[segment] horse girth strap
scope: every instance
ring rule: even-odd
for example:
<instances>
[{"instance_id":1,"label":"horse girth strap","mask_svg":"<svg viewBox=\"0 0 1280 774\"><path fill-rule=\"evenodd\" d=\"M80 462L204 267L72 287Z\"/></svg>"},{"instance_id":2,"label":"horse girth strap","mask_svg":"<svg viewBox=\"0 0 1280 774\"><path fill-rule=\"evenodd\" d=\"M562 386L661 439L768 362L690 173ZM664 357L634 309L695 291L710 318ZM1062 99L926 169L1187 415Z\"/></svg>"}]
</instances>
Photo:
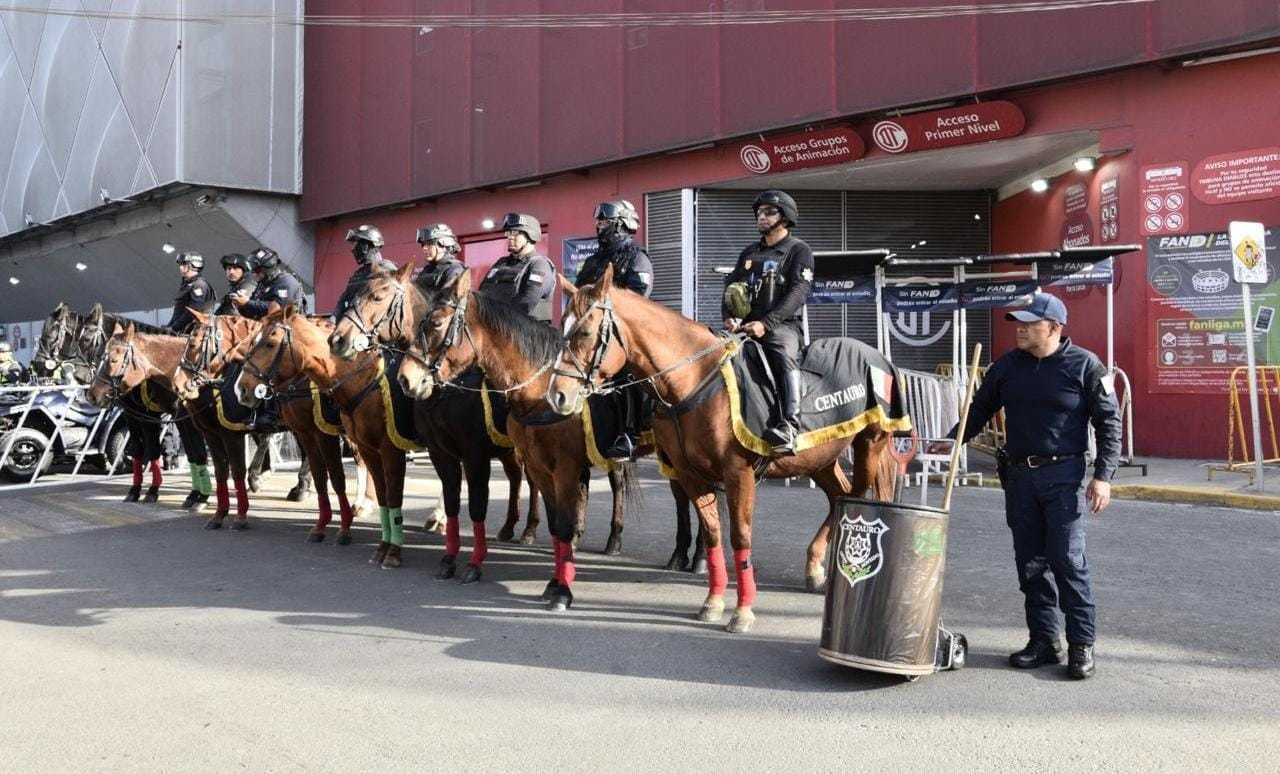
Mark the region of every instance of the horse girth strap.
<instances>
[{"instance_id":1,"label":"horse girth strap","mask_svg":"<svg viewBox=\"0 0 1280 774\"><path fill-rule=\"evenodd\" d=\"M709 371L686 397L675 403L667 404L657 407L656 412L671 420L689 413L700 406L725 389L726 385L718 367Z\"/></svg>"}]
</instances>

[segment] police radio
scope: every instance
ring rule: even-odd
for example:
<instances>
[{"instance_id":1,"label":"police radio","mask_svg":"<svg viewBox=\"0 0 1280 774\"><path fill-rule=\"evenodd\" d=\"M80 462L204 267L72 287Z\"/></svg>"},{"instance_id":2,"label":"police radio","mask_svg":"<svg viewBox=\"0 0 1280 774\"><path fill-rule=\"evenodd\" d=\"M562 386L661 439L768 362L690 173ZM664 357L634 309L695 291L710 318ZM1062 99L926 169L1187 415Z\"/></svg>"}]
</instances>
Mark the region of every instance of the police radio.
<instances>
[{"instance_id":1,"label":"police radio","mask_svg":"<svg viewBox=\"0 0 1280 774\"><path fill-rule=\"evenodd\" d=\"M774 306L779 289L778 261L774 260L767 260L763 262L761 278L755 299L762 310L770 310Z\"/></svg>"}]
</instances>

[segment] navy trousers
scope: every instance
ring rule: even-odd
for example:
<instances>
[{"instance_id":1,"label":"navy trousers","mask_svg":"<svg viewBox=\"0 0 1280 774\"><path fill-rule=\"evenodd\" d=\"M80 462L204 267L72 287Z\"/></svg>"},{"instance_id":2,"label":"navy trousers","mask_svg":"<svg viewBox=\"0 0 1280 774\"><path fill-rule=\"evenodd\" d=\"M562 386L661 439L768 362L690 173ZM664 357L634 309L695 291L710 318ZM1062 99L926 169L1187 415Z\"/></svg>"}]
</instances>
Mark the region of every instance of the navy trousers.
<instances>
[{"instance_id":1,"label":"navy trousers","mask_svg":"<svg viewBox=\"0 0 1280 774\"><path fill-rule=\"evenodd\" d=\"M1065 616L1067 642L1074 644L1094 644L1096 615L1085 552L1085 510L1083 496L1084 460L1076 458L1033 469L1012 464L1003 477L1007 523L1012 532L1016 565L1020 587L1025 597L1026 622L1032 638L1057 640L1059 630L1058 607Z\"/></svg>"}]
</instances>

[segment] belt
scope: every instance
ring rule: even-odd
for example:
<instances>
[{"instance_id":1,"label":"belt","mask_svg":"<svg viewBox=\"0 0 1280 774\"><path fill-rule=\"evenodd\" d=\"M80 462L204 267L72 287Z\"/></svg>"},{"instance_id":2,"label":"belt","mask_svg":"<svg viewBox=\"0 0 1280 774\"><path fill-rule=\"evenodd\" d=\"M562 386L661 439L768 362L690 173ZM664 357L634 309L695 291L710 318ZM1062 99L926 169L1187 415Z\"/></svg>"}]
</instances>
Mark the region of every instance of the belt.
<instances>
[{"instance_id":1,"label":"belt","mask_svg":"<svg viewBox=\"0 0 1280 774\"><path fill-rule=\"evenodd\" d=\"M1025 457L1009 458L1009 464L1020 467L1025 467L1031 469L1035 469L1059 462L1083 457L1082 454L1077 453L1075 454L1053 455L1029 455Z\"/></svg>"}]
</instances>

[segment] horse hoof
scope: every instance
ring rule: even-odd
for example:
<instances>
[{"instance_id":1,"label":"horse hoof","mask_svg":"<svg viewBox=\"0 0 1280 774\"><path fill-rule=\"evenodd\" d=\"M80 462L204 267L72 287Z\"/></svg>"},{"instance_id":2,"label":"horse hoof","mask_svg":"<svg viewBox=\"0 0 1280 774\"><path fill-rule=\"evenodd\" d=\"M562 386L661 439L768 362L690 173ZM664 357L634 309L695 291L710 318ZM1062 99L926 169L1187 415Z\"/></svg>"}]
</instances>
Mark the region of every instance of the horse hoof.
<instances>
[{"instance_id":1,"label":"horse hoof","mask_svg":"<svg viewBox=\"0 0 1280 774\"><path fill-rule=\"evenodd\" d=\"M205 524L203 528L206 530L216 530L221 529L222 525L221 521L215 520L208 520Z\"/></svg>"},{"instance_id":2,"label":"horse hoof","mask_svg":"<svg viewBox=\"0 0 1280 774\"><path fill-rule=\"evenodd\" d=\"M352 543L352 538L349 532L340 532L337 538L337 545L348 545Z\"/></svg>"},{"instance_id":3,"label":"horse hoof","mask_svg":"<svg viewBox=\"0 0 1280 774\"><path fill-rule=\"evenodd\" d=\"M754 613L748 608L739 608L734 614L726 627L726 631L730 633L739 634L748 632L753 626L755 619Z\"/></svg>"},{"instance_id":4,"label":"horse hoof","mask_svg":"<svg viewBox=\"0 0 1280 774\"><path fill-rule=\"evenodd\" d=\"M149 489L146 494L142 497L141 502L145 504L153 504L158 502L159 496L159 491L154 489Z\"/></svg>"},{"instance_id":5,"label":"horse hoof","mask_svg":"<svg viewBox=\"0 0 1280 774\"><path fill-rule=\"evenodd\" d=\"M260 479L257 477L248 477L247 484L248 488L251 493L258 493L261 488Z\"/></svg>"},{"instance_id":6,"label":"horse hoof","mask_svg":"<svg viewBox=\"0 0 1280 774\"><path fill-rule=\"evenodd\" d=\"M607 543L603 554L610 556L614 556L621 555L622 551L621 539L610 539Z\"/></svg>"},{"instance_id":7,"label":"horse hoof","mask_svg":"<svg viewBox=\"0 0 1280 774\"><path fill-rule=\"evenodd\" d=\"M390 544L385 542L380 542L371 558L369 560L370 564L380 565L383 561L387 553Z\"/></svg>"},{"instance_id":8,"label":"horse hoof","mask_svg":"<svg viewBox=\"0 0 1280 774\"><path fill-rule=\"evenodd\" d=\"M825 573L820 573L816 574L811 574L806 576L805 585L806 592L822 594L825 590L826 582Z\"/></svg>"},{"instance_id":9,"label":"horse hoof","mask_svg":"<svg viewBox=\"0 0 1280 774\"><path fill-rule=\"evenodd\" d=\"M445 527L445 523L438 520L429 520L424 524L423 529L424 532L430 534L443 534Z\"/></svg>"},{"instance_id":10,"label":"horse hoof","mask_svg":"<svg viewBox=\"0 0 1280 774\"><path fill-rule=\"evenodd\" d=\"M688 561L686 557L677 552L672 555L664 567L666 571L682 571L688 569Z\"/></svg>"},{"instance_id":11,"label":"horse hoof","mask_svg":"<svg viewBox=\"0 0 1280 774\"><path fill-rule=\"evenodd\" d=\"M725 606L722 598L717 598L704 603L698 615L698 620L705 623L711 623L718 622L722 618Z\"/></svg>"},{"instance_id":12,"label":"horse hoof","mask_svg":"<svg viewBox=\"0 0 1280 774\"><path fill-rule=\"evenodd\" d=\"M514 529L509 527L504 527L497 533L497 540L504 542L514 542Z\"/></svg>"},{"instance_id":13,"label":"horse hoof","mask_svg":"<svg viewBox=\"0 0 1280 774\"><path fill-rule=\"evenodd\" d=\"M447 555L441 558L440 565L436 572L435 577L440 580L445 580L455 577L456 573L456 557Z\"/></svg>"},{"instance_id":14,"label":"horse hoof","mask_svg":"<svg viewBox=\"0 0 1280 774\"><path fill-rule=\"evenodd\" d=\"M383 560L380 566L384 570L400 568L402 564L401 557L396 553L389 552Z\"/></svg>"},{"instance_id":15,"label":"horse hoof","mask_svg":"<svg viewBox=\"0 0 1280 774\"><path fill-rule=\"evenodd\" d=\"M130 488L123 500L123 502L137 502L141 495L141 486Z\"/></svg>"},{"instance_id":16,"label":"horse hoof","mask_svg":"<svg viewBox=\"0 0 1280 774\"><path fill-rule=\"evenodd\" d=\"M473 565L468 565L466 570L461 578L460 583L464 585L475 583L481 580L482 576L482 572L480 568Z\"/></svg>"},{"instance_id":17,"label":"horse hoof","mask_svg":"<svg viewBox=\"0 0 1280 774\"><path fill-rule=\"evenodd\" d=\"M705 558L698 558L693 562L692 569L692 573L697 576L706 576L708 573L708 566Z\"/></svg>"},{"instance_id":18,"label":"horse hoof","mask_svg":"<svg viewBox=\"0 0 1280 774\"><path fill-rule=\"evenodd\" d=\"M285 500L292 502L299 502L303 500L307 493L306 489L296 486L287 493Z\"/></svg>"},{"instance_id":19,"label":"horse hoof","mask_svg":"<svg viewBox=\"0 0 1280 774\"><path fill-rule=\"evenodd\" d=\"M549 602L547 606L548 610L554 612L564 612L571 608L573 601L573 595L568 586L559 586Z\"/></svg>"},{"instance_id":20,"label":"horse hoof","mask_svg":"<svg viewBox=\"0 0 1280 774\"><path fill-rule=\"evenodd\" d=\"M540 597L544 601L550 601L556 594L560 588L559 583L553 579L547 583Z\"/></svg>"},{"instance_id":21,"label":"horse hoof","mask_svg":"<svg viewBox=\"0 0 1280 774\"><path fill-rule=\"evenodd\" d=\"M519 540L519 544L524 545L533 545L535 541L536 530L532 529L527 529L522 534Z\"/></svg>"},{"instance_id":22,"label":"horse hoof","mask_svg":"<svg viewBox=\"0 0 1280 774\"><path fill-rule=\"evenodd\" d=\"M249 524L246 518L241 518L233 521L230 528L234 531L244 531L249 529Z\"/></svg>"},{"instance_id":23,"label":"horse hoof","mask_svg":"<svg viewBox=\"0 0 1280 774\"><path fill-rule=\"evenodd\" d=\"M307 538L307 542L312 543L320 543L324 541L325 537L325 532L310 532Z\"/></svg>"}]
</instances>

